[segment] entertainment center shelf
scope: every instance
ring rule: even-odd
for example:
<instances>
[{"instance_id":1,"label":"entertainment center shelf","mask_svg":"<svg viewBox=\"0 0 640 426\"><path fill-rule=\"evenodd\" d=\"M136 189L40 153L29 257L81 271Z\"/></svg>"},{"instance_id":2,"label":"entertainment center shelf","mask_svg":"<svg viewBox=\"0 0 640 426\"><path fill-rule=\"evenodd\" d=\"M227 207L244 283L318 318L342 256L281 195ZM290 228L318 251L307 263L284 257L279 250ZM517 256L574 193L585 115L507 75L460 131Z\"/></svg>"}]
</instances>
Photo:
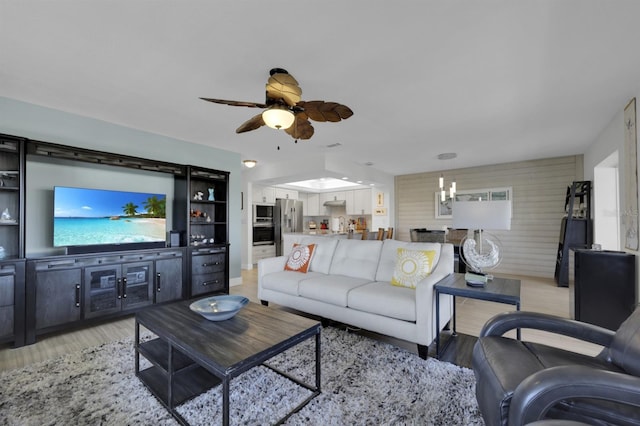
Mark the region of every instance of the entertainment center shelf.
<instances>
[{"instance_id":1,"label":"entertainment center shelf","mask_svg":"<svg viewBox=\"0 0 640 426\"><path fill-rule=\"evenodd\" d=\"M151 304L187 299L206 294L229 293L228 239L228 190L229 172L98 151L0 134L0 213L6 212L0 218L0 335L0 343L13 342L16 347L36 342L36 336L73 327L89 321L103 320L132 313ZM167 222L167 242L160 245L121 246L99 245L89 247L86 252L69 250L63 255L26 257L25 236L25 207L26 194L25 183L29 161L49 163L48 158L74 166L74 162L97 164L112 170L122 168L145 172L154 180L155 172L172 176L174 184L173 200L166 199L173 207L171 218ZM56 184L56 178L52 175L51 190Z\"/></svg>"}]
</instances>

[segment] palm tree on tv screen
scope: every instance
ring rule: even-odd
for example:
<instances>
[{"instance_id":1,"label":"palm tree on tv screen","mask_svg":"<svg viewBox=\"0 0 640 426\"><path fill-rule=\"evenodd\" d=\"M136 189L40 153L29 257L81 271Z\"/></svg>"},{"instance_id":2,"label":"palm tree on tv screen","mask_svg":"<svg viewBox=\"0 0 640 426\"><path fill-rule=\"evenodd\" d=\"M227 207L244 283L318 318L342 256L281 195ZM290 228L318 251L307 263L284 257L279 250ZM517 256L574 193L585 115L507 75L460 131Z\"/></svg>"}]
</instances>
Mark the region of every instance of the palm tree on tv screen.
<instances>
[{"instance_id":1,"label":"palm tree on tv screen","mask_svg":"<svg viewBox=\"0 0 640 426\"><path fill-rule=\"evenodd\" d=\"M137 213L138 206L131 202L129 202L122 207L123 211L126 216L135 216Z\"/></svg>"},{"instance_id":2,"label":"palm tree on tv screen","mask_svg":"<svg viewBox=\"0 0 640 426\"><path fill-rule=\"evenodd\" d=\"M159 199L155 196L152 196L145 201L143 205L147 212L151 217L157 217L162 218L166 216L166 199Z\"/></svg>"}]
</instances>

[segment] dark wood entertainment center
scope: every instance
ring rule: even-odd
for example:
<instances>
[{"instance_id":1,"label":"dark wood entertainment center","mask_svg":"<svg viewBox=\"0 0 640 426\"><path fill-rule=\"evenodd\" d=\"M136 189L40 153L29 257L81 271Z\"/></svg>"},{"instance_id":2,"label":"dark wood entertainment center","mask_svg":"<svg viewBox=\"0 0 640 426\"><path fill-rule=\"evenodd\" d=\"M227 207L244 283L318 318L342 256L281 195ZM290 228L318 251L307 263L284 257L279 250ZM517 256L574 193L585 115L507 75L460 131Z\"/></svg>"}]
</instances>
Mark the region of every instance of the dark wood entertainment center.
<instances>
[{"instance_id":1,"label":"dark wood entertainment center","mask_svg":"<svg viewBox=\"0 0 640 426\"><path fill-rule=\"evenodd\" d=\"M229 292L228 172L91 150L0 134L0 211L7 207L12 218L0 220L0 244L4 249L4 257L0 259L0 343L13 342L16 347L34 343L38 335L61 330L89 322L103 320L133 313L149 305L187 299L205 294L220 294ZM26 167L28 156L83 162L173 175L174 189L173 208L171 234L165 247L95 246L89 252L40 257L26 257L25 234Z\"/></svg>"}]
</instances>

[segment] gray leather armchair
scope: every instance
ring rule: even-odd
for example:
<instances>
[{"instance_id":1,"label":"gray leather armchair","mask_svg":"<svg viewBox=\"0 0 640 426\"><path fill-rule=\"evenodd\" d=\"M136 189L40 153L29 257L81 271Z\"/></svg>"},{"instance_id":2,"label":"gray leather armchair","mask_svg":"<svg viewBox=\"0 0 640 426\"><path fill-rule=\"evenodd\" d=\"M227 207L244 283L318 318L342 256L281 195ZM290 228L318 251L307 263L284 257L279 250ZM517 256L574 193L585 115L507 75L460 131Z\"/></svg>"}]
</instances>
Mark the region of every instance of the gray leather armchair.
<instances>
[{"instance_id":1,"label":"gray leather armchair","mask_svg":"<svg viewBox=\"0 0 640 426\"><path fill-rule=\"evenodd\" d=\"M487 425L523 425L544 419L561 419L600 425L640 425L640 307L633 314L614 332L594 325L538 313L524 312L509 312L495 316L483 328L473 351L472 364L476 379L476 395L480 410ZM604 346L598 357L592 357L536 343L520 341L502 336L505 332L519 328L530 328L561 334Z\"/></svg>"}]
</instances>

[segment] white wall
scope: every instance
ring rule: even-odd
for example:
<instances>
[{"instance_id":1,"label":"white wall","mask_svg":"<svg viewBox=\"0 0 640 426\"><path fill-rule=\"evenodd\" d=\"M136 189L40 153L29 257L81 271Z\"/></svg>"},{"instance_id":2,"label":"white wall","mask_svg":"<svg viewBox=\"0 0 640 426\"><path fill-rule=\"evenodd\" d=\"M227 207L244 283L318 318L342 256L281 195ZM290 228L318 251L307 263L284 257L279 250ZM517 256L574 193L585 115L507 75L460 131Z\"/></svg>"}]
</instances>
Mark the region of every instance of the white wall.
<instances>
[{"instance_id":1,"label":"white wall","mask_svg":"<svg viewBox=\"0 0 640 426\"><path fill-rule=\"evenodd\" d=\"M595 166L594 170L593 187L593 211L594 237L593 242L600 245L603 250L620 250L621 246L620 240L619 201L619 154L617 151ZM618 232L611 232L615 230Z\"/></svg>"},{"instance_id":2,"label":"white wall","mask_svg":"<svg viewBox=\"0 0 640 426\"><path fill-rule=\"evenodd\" d=\"M616 111L612 111L612 119L609 124L584 154L584 167L585 179L594 180L594 168L617 151L620 153L620 159L624 158L625 153L624 148L624 108L629 100L635 97L640 99L640 92L629 93L629 98L620 103L620 108ZM640 252L624 248L624 234L625 230L624 223L624 217L619 217L621 226L619 238L622 250L636 255L636 295L640 294L640 289L637 284L640 283L640 269L638 259ZM619 202L619 212L624 212L627 208L627 201L624 197L625 179L625 161L619 161L619 189L620 193ZM636 157L636 165L638 160Z\"/></svg>"}]
</instances>

